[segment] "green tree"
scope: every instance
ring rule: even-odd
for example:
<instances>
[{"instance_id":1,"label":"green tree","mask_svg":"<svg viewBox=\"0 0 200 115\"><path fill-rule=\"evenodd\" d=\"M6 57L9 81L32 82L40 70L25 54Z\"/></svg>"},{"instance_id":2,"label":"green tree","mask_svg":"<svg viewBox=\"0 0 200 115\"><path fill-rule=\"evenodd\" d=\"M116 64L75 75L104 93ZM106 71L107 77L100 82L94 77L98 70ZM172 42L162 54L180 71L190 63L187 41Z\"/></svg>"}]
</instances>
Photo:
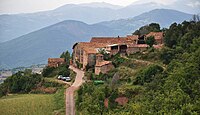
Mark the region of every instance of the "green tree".
<instances>
[{"instance_id":1,"label":"green tree","mask_svg":"<svg viewBox=\"0 0 200 115\"><path fill-rule=\"evenodd\" d=\"M163 72L163 68L157 65L152 65L140 71L136 76L136 81L135 79L134 84L137 84L144 85L144 83L148 83L152 81L154 79L155 75L160 73Z\"/></svg>"},{"instance_id":2,"label":"green tree","mask_svg":"<svg viewBox=\"0 0 200 115\"><path fill-rule=\"evenodd\" d=\"M3 84L4 84L7 89L8 93L15 93L22 92L26 93L31 91L32 88L35 88L38 83L41 82L42 78L40 75L36 74L32 74L24 72L19 72L15 74L10 77L9 77L5 80Z\"/></svg>"},{"instance_id":3,"label":"green tree","mask_svg":"<svg viewBox=\"0 0 200 115\"><path fill-rule=\"evenodd\" d=\"M42 76L45 77L52 77L56 75L56 74L52 72L56 69L53 67L47 67L43 69Z\"/></svg>"},{"instance_id":4,"label":"green tree","mask_svg":"<svg viewBox=\"0 0 200 115\"><path fill-rule=\"evenodd\" d=\"M153 47L154 44L156 44L156 40L155 40L154 36L149 36L151 37L147 37L146 41L145 41L148 46L149 44L149 47Z\"/></svg>"},{"instance_id":5,"label":"green tree","mask_svg":"<svg viewBox=\"0 0 200 115\"><path fill-rule=\"evenodd\" d=\"M104 60L108 60L110 57L110 56L106 51L105 49L101 48L98 50L99 53L103 55Z\"/></svg>"},{"instance_id":6,"label":"green tree","mask_svg":"<svg viewBox=\"0 0 200 115\"><path fill-rule=\"evenodd\" d=\"M67 65L70 65L70 58L71 60L70 54L67 50L66 52L63 52L60 57L60 58L64 58L66 62Z\"/></svg>"},{"instance_id":7,"label":"green tree","mask_svg":"<svg viewBox=\"0 0 200 115\"><path fill-rule=\"evenodd\" d=\"M160 57L161 61L162 60L164 64L169 64L171 60L172 60L176 57L175 56L176 53L174 49L171 49L167 47L165 47L161 50Z\"/></svg>"},{"instance_id":8,"label":"green tree","mask_svg":"<svg viewBox=\"0 0 200 115\"><path fill-rule=\"evenodd\" d=\"M140 28L138 29L140 30L136 30L133 34L134 35L139 35L140 36L145 35L151 32L160 32L161 30L160 29L160 25L156 23L151 23L151 24L144 26Z\"/></svg>"}]
</instances>

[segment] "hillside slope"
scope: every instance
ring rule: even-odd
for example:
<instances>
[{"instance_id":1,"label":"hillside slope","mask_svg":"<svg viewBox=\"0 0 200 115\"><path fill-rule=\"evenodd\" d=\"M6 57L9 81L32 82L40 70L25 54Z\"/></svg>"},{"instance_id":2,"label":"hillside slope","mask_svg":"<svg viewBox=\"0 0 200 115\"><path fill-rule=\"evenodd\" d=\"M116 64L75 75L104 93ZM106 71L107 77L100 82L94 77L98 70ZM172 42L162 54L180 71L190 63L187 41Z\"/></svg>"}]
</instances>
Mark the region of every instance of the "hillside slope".
<instances>
[{"instance_id":1,"label":"hillside slope","mask_svg":"<svg viewBox=\"0 0 200 115\"><path fill-rule=\"evenodd\" d=\"M47 63L47 58L52 57L58 57L62 52L72 48L72 45L76 42L84 41L88 41L92 36L109 36L114 35L114 32L112 31L108 28L101 26L93 25L89 25L85 23L77 21L67 20L69 21L64 21L48 27L42 29L28 34L7 42L3 43L0 44L0 63L1 67L0 68L4 67L9 68L21 66L25 66L35 64L43 63Z\"/></svg>"},{"instance_id":2,"label":"hillside slope","mask_svg":"<svg viewBox=\"0 0 200 115\"><path fill-rule=\"evenodd\" d=\"M192 19L192 15L190 14L188 14L174 10L164 9L156 9L151 11L150 11L137 16L133 18L125 19L115 20L111 21L107 21L99 23L97 24L102 25L103 25L113 29L123 35L124 34L129 34L133 32L133 30L137 29L142 26L146 25L150 23L158 23L162 26L160 27L167 27L172 23L176 22L179 23L185 20L189 20Z\"/></svg>"}]
</instances>

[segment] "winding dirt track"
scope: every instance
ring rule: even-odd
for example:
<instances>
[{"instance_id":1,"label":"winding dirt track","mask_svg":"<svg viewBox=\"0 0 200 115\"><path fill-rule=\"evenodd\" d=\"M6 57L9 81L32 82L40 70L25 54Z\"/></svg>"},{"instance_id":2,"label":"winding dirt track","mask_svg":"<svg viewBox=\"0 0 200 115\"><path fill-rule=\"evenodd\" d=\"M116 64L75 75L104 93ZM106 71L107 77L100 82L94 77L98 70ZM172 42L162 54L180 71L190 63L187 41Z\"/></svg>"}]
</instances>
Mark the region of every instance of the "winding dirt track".
<instances>
[{"instance_id":1,"label":"winding dirt track","mask_svg":"<svg viewBox=\"0 0 200 115\"><path fill-rule=\"evenodd\" d=\"M76 76L75 81L72 85L72 86L66 89L66 115L75 115L75 106L74 95L74 91L78 89L82 84L83 82L84 72L78 69L71 66L68 68L72 69L75 73L76 72L77 75Z\"/></svg>"}]
</instances>

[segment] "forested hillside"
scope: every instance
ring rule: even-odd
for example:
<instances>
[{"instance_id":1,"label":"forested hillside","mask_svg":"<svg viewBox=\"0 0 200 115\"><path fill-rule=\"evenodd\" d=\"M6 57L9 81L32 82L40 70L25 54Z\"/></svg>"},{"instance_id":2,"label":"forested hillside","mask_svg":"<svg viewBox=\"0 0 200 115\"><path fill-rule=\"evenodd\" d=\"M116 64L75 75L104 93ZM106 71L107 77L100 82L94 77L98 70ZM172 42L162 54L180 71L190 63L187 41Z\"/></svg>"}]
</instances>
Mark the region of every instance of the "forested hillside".
<instances>
[{"instance_id":1,"label":"forested hillside","mask_svg":"<svg viewBox=\"0 0 200 115\"><path fill-rule=\"evenodd\" d=\"M112 58L113 63L117 65L115 69L111 70L108 74L101 74L96 77L90 69L86 74L87 78L93 81L96 80L101 80L105 83L102 84L94 82L90 82L82 86L79 90L77 94L76 105L76 109L78 114L110 114L121 115L128 114L126 115L141 114L147 115L164 114L172 114L170 115L178 114L185 115L196 114L200 114L200 22L196 17L195 20L189 22L185 21L180 24L174 23L168 28L170 29L163 30L165 33L165 46L160 50L153 49L151 48L144 52L139 52L125 58L124 57L116 56ZM121 97L121 101L126 100L121 105L118 99Z\"/></svg>"}]
</instances>

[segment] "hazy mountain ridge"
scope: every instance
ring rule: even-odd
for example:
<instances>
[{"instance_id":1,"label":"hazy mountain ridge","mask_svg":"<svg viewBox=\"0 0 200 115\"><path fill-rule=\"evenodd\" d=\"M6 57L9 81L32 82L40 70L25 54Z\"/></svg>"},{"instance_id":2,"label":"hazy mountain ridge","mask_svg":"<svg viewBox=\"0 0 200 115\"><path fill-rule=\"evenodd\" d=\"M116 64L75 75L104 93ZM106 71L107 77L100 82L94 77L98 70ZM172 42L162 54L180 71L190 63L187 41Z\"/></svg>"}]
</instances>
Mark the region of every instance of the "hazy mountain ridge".
<instances>
[{"instance_id":1,"label":"hazy mountain ridge","mask_svg":"<svg viewBox=\"0 0 200 115\"><path fill-rule=\"evenodd\" d=\"M174 10L166 9L157 9L150 11L137 16L132 18L126 19L115 20L111 21L107 21L99 23L97 24L102 25L103 25L113 29L114 30L122 35L124 35L129 34L133 32L133 30L137 29L142 26L146 25L150 23L158 23L162 26L160 27L168 27L171 23L175 22L179 23L185 20L189 20L192 19L192 15L190 14L188 14Z\"/></svg>"},{"instance_id":2,"label":"hazy mountain ridge","mask_svg":"<svg viewBox=\"0 0 200 115\"><path fill-rule=\"evenodd\" d=\"M93 2L91 3L86 3L80 4L82 6L95 7L105 8L116 9L114 10L122 8L124 6L115 5L109 4L111 3L101 2Z\"/></svg>"},{"instance_id":3,"label":"hazy mountain ridge","mask_svg":"<svg viewBox=\"0 0 200 115\"><path fill-rule=\"evenodd\" d=\"M71 50L72 46L75 42L89 41L91 37L96 36L125 36L126 34L130 34L140 27L149 23L154 22L160 23L163 26L168 26L175 21L180 22L192 18L192 15L187 14L180 12L172 10L162 9L157 9L132 18L110 21L91 25L78 21L69 20L65 21L49 26L37 31L28 34L7 42L0 43L0 64L3 68L8 67L28 66L34 64L47 63L47 58L52 57L56 57L62 52L66 50L66 49ZM165 17L170 17L173 19L167 20L169 19Z\"/></svg>"},{"instance_id":4,"label":"hazy mountain ridge","mask_svg":"<svg viewBox=\"0 0 200 115\"><path fill-rule=\"evenodd\" d=\"M56 23L66 20L77 20L82 21L89 24L94 23L98 23L98 22L114 20L133 17L157 8L169 8L171 7L167 6L153 2L147 2L149 3L133 4L130 5L125 7L119 8L121 6L117 6L105 3L100 3L78 4L68 4L58 8L54 10L46 11L41 12L24 14L8 15L0 15L0 42L4 42L18 37L37 30ZM184 5L180 5L180 9L179 10L183 9L185 11L191 11L189 12L194 13L200 8L188 6L186 8L182 7ZM184 1L186 2L177 1L175 5L180 4L191 3L186 1ZM174 8L173 4L171 8ZM94 7L94 6L98 6L99 7Z\"/></svg>"},{"instance_id":5,"label":"hazy mountain ridge","mask_svg":"<svg viewBox=\"0 0 200 115\"><path fill-rule=\"evenodd\" d=\"M56 57L60 54L67 49L71 50L73 44L78 41L87 41L93 36L105 36L103 35L110 36L108 35L113 36L114 32L107 28L102 26L93 25L89 25L85 23L77 21L67 20L69 21L64 21L48 27L42 29L28 34L12 40L7 42L1 43L0 46L0 63L1 67L0 68L10 68L14 67L32 65L34 64L47 63L47 58L50 57Z\"/></svg>"}]
</instances>

